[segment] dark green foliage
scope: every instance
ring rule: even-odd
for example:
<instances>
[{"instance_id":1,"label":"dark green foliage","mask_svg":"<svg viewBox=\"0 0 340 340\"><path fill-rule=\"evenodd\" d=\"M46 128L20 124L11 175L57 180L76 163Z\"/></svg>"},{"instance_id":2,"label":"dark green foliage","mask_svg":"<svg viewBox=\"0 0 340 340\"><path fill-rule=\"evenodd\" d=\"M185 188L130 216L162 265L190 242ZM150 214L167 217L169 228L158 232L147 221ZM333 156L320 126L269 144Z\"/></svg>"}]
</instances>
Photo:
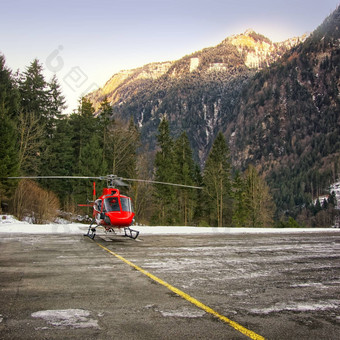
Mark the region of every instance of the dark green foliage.
<instances>
[{"instance_id":1,"label":"dark green foliage","mask_svg":"<svg viewBox=\"0 0 340 340\"><path fill-rule=\"evenodd\" d=\"M175 183L176 176L175 171L174 152L173 147L174 143L172 138L170 135L169 123L164 117L159 126L159 131L157 139L159 150L156 154L155 159L155 180L157 181L169 183ZM173 186L169 186L160 184L155 184L155 190L154 192L156 204L156 215L154 217L154 223L159 223L163 225L169 225L174 224L178 217L176 199L176 190Z\"/></svg>"},{"instance_id":2,"label":"dark green foliage","mask_svg":"<svg viewBox=\"0 0 340 340\"><path fill-rule=\"evenodd\" d=\"M232 225L235 227L245 227L247 222L247 217L249 213L248 206L247 208L246 201L247 198L246 193L246 184L244 180L239 171L237 171L234 178L233 183L232 197L233 201L233 208Z\"/></svg>"},{"instance_id":3,"label":"dark green foliage","mask_svg":"<svg viewBox=\"0 0 340 340\"><path fill-rule=\"evenodd\" d=\"M276 227L279 228L298 228L302 227L294 218L290 217L289 217L287 221L281 220L277 223Z\"/></svg>"},{"instance_id":4,"label":"dark green foliage","mask_svg":"<svg viewBox=\"0 0 340 340\"><path fill-rule=\"evenodd\" d=\"M208 156L204 171L203 179L205 196L204 198L207 208L207 214L212 225L219 227L231 225L232 218L231 199L231 167L229 149L223 134L220 132L217 136L214 142L211 150Z\"/></svg>"},{"instance_id":5,"label":"dark green foliage","mask_svg":"<svg viewBox=\"0 0 340 340\"><path fill-rule=\"evenodd\" d=\"M5 58L0 54L0 161L0 178L2 179L0 182L0 204L2 205L4 201L8 200L11 196L14 187L16 183L3 179L6 177L13 176L17 176L19 172L18 162L19 156L19 151L17 145L15 118L19 105L18 100L19 98L11 72L5 65ZM0 211L2 209L0 205Z\"/></svg>"},{"instance_id":6,"label":"dark green foliage","mask_svg":"<svg viewBox=\"0 0 340 340\"><path fill-rule=\"evenodd\" d=\"M61 87L55 75L54 75L52 79L48 85L49 87L49 104L48 102L49 109L48 116L48 120L53 122L53 119L62 118L62 113L65 108L66 110L65 98L62 93Z\"/></svg>"},{"instance_id":7,"label":"dark green foliage","mask_svg":"<svg viewBox=\"0 0 340 340\"><path fill-rule=\"evenodd\" d=\"M14 187L17 183L14 181L6 180L3 178L14 176L18 176L19 172L18 161L18 151L16 141L16 131L15 127L13 123L5 113L4 115L0 108L0 137L0 178L2 179L0 183L0 205L4 200L8 200L11 196ZM1 206L0 209L1 212Z\"/></svg>"},{"instance_id":8,"label":"dark green foliage","mask_svg":"<svg viewBox=\"0 0 340 340\"><path fill-rule=\"evenodd\" d=\"M72 135L73 135L70 122L70 118L66 117L57 120L53 135L50 139L48 154L49 156L45 164L45 169L43 174L47 176L70 176L74 174L74 168L76 157L72 142ZM45 186L56 193L63 203L67 201L73 191L72 181L68 180L45 180L43 182Z\"/></svg>"},{"instance_id":9,"label":"dark green foliage","mask_svg":"<svg viewBox=\"0 0 340 340\"><path fill-rule=\"evenodd\" d=\"M3 115L7 115L11 118L15 117L19 111L19 104L20 100L19 93L15 85L15 82L12 76L12 72L5 66L5 57L0 54L0 110Z\"/></svg>"},{"instance_id":10,"label":"dark green foliage","mask_svg":"<svg viewBox=\"0 0 340 340\"><path fill-rule=\"evenodd\" d=\"M175 142L174 149L175 179L175 182L181 184L193 186L198 184L196 182L195 164L193 160L192 151L187 134L184 131ZM176 197L178 205L178 223L181 225L191 225L192 223L195 211L197 198L199 199L197 191L190 188L177 188Z\"/></svg>"},{"instance_id":11,"label":"dark green foliage","mask_svg":"<svg viewBox=\"0 0 340 340\"><path fill-rule=\"evenodd\" d=\"M36 58L23 74L19 82L19 89L21 97L21 105L22 109L26 112L34 112L38 117L43 119L47 119L49 114L49 100L48 85L42 73L43 67ZM46 123L46 120L43 122Z\"/></svg>"}]
</instances>

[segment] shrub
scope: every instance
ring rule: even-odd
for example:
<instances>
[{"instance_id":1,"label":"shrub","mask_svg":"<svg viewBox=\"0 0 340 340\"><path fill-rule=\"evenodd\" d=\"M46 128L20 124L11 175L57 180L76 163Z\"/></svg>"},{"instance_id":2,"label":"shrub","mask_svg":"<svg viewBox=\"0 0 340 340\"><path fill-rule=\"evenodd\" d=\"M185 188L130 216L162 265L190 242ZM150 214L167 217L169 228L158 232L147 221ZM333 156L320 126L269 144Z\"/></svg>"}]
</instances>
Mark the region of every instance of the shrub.
<instances>
[{"instance_id":1,"label":"shrub","mask_svg":"<svg viewBox=\"0 0 340 340\"><path fill-rule=\"evenodd\" d=\"M53 192L46 190L42 188L35 182L31 180L25 179L20 181L18 186L15 192L13 203L14 215L21 220L27 217L31 219L33 223L40 224L46 222L52 221L57 216L59 207L60 207L58 198Z\"/></svg>"}]
</instances>

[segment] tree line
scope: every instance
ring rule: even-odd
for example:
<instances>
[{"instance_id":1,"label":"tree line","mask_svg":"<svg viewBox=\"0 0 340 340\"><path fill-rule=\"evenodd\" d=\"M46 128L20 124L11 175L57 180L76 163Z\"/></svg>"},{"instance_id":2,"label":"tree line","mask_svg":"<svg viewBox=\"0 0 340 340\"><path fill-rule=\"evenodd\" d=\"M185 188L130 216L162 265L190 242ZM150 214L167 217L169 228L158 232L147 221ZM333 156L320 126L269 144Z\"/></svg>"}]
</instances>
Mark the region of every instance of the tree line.
<instances>
[{"instance_id":1,"label":"tree line","mask_svg":"<svg viewBox=\"0 0 340 340\"><path fill-rule=\"evenodd\" d=\"M77 212L77 204L92 199L92 183L86 180L39 180L39 184L29 181L19 182L5 179L12 176L98 176L110 173L129 178L152 178L157 181L176 183L200 187L203 189L182 188L158 184L134 183L125 192L133 198L138 220L143 223L167 225L244 226L256 227L273 225L274 208L267 184L251 165L245 173L233 175L228 146L222 133L218 134L203 170L194 162L192 149L185 131L177 138L171 137L168 120L164 118L160 121L157 136L157 149L153 158L140 143L138 130L132 120L125 122L113 119L111 106L105 98L101 104L100 114L95 118L92 103L84 97L80 99L78 109L69 115L63 114L65 108L65 100L56 76L47 82L43 75L43 66L35 59L23 73L14 74L5 64L5 57L0 54L0 111L1 127L0 154L1 158L0 171L0 195L1 207L11 211L22 218L30 209L40 211L45 204L48 210L60 208L65 211ZM35 222L44 220L43 215L36 212ZM98 184L100 189L106 183Z\"/></svg>"}]
</instances>

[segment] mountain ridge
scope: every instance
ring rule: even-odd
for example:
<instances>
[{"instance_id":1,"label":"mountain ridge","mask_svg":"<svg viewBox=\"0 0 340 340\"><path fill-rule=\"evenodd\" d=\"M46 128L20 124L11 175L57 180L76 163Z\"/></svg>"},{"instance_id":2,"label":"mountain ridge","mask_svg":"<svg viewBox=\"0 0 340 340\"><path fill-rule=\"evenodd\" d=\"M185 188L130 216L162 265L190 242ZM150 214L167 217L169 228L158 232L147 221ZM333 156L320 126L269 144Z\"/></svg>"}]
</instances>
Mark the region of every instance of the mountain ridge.
<instances>
[{"instance_id":1,"label":"mountain ridge","mask_svg":"<svg viewBox=\"0 0 340 340\"><path fill-rule=\"evenodd\" d=\"M148 144L150 150L155 150L157 130L161 119L165 117L169 120L171 132L176 138L183 130L187 133L196 161L203 167L213 141L219 131L223 132L228 142L233 166L242 171L251 163L265 176L273 191L277 205L282 214L286 211L298 213L301 206L305 205L337 179L340 167L340 83L339 79L340 51L340 6L310 35L280 43L273 43L267 38L251 30L225 39L220 44L197 51L178 60L156 65L156 73L151 76L152 64L148 64L147 71L143 71L143 67L136 69L113 89L109 94L114 116L127 120L132 117L140 132L143 144ZM96 93L96 107L105 96L99 89ZM161 64L164 68L157 72ZM93 99L93 92L88 98Z\"/></svg>"},{"instance_id":2,"label":"mountain ridge","mask_svg":"<svg viewBox=\"0 0 340 340\"><path fill-rule=\"evenodd\" d=\"M222 49L223 55L223 47L230 44L236 47L240 53L245 59L245 65L252 69L259 69L268 66L290 48L305 39L305 35L301 37L289 39L279 43L274 43L264 36L255 32L254 30L248 29L243 33L228 37L219 44L212 47L208 47L185 56L177 60L171 61L149 63L133 69L122 70L110 77L103 87L87 95L87 98L91 100L98 115L100 108L100 103L106 95L111 105L114 105L122 99L132 94L128 88L136 81L144 81L155 80L163 76L172 77L182 77L184 73L204 70L209 72L220 71L225 71L232 66L218 53L219 58L207 66L205 55L212 51ZM134 91L138 90L139 86L132 86ZM203 60L201 59L203 54Z\"/></svg>"}]
</instances>

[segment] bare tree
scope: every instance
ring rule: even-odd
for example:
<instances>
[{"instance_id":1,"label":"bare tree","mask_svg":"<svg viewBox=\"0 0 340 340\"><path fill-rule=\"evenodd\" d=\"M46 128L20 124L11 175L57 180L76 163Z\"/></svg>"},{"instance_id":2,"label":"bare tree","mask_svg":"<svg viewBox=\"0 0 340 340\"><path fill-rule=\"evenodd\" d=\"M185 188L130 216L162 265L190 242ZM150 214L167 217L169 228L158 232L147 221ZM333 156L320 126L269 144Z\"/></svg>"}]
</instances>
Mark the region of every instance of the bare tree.
<instances>
[{"instance_id":1,"label":"bare tree","mask_svg":"<svg viewBox=\"0 0 340 340\"><path fill-rule=\"evenodd\" d=\"M246 186L246 202L248 213L247 223L249 227L269 227L273 225L273 220L275 205L269 191L269 188L264 179L260 177L255 167L250 165L247 170L245 174Z\"/></svg>"},{"instance_id":2,"label":"bare tree","mask_svg":"<svg viewBox=\"0 0 340 340\"><path fill-rule=\"evenodd\" d=\"M41 148L43 144L42 138L44 134L44 129L38 116L33 112L25 113L27 112L21 112L19 116L18 124L19 146L19 167L23 172L30 173L36 173L40 162L40 156Z\"/></svg>"}]
</instances>

